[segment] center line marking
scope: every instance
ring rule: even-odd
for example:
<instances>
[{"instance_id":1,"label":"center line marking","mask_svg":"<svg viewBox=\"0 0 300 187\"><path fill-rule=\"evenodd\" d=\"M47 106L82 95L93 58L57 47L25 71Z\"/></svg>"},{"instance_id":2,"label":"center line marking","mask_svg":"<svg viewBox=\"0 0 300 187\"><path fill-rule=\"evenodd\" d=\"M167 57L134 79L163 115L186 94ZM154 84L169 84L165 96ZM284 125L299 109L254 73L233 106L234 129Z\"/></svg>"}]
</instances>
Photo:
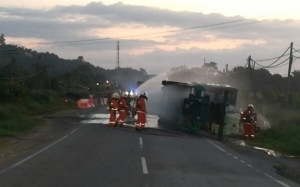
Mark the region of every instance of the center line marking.
<instances>
[{"instance_id":1,"label":"center line marking","mask_svg":"<svg viewBox=\"0 0 300 187\"><path fill-rule=\"evenodd\" d=\"M148 171L146 163L146 159L143 157L141 157L142 164L143 172L144 174L148 174Z\"/></svg>"},{"instance_id":2,"label":"center line marking","mask_svg":"<svg viewBox=\"0 0 300 187\"><path fill-rule=\"evenodd\" d=\"M143 141L141 137L139 139L140 144L140 148L143 148Z\"/></svg>"},{"instance_id":3,"label":"center line marking","mask_svg":"<svg viewBox=\"0 0 300 187\"><path fill-rule=\"evenodd\" d=\"M249 164L247 164L247 166L253 168L253 166Z\"/></svg>"}]
</instances>

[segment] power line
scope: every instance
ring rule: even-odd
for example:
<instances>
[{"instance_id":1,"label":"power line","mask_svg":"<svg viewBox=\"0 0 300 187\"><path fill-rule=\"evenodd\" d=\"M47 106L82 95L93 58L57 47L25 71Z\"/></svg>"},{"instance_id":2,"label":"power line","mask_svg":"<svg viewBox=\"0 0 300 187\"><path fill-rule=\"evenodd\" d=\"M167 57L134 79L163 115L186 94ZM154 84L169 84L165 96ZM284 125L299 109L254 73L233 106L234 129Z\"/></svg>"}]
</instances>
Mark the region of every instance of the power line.
<instances>
[{"instance_id":1,"label":"power line","mask_svg":"<svg viewBox=\"0 0 300 187\"><path fill-rule=\"evenodd\" d=\"M218 28L219 29L224 29L236 27L248 25L257 23L258 22L260 21L253 21L251 22L245 23L241 23L234 25L226 25L218 27L211 28L210 30ZM181 35L186 33L182 33L182 32L180 33L173 34L171 35L166 35L169 37Z\"/></svg>"},{"instance_id":2,"label":"power line","mask_svg":"<svg viewBox=\"0 0 300 187\"><path fill-rule=\"evenodd\" d=\"M63 46L61 47L70 46L80 46L78 45L82 46L95 45L112 44L114 44L117 42L114 40L110 40L112 41L101 41L90 43L68 43L54 44L56 45ZM161 43L148 41L134 40L122 40L122 43L135 42L140 42L140 44L135 44L138 45L140 47L146 46L150 46L159 45L163 43ZM126 48L126 46L125 44L123 48ZM166 44L165 41L163 44Z\"/></svg>"},{"instance_id":3,"label":"power line","mask_svg":"<svg viewBox=\"0 0 300 187\"><path fill-rule=\"evenodd\" d=\"M298 57L293 55L294 58L300 59L300 56L298 56Z\"/></svg>"},{"instance_id":4,"label":"power line","mask_svg":"<svg viewBox=\"0 0 300 187\"><path fill-rule=\"evenodd\" d=\"M278 61L284 56L285 56L285 54L290 48L289 46L284 53L280 56L274 59L277 59L272 63L266 66L260 65L262 64L257 63L257 59L255 62L253 59L250 60L254 61L255 63L263 68L268 68L277 67L275 66L271 66L274 64ZM266 61L264 60L258 60L261 61Z\"/></svg>"},{"instance_id":5,"label":"power line","mask_svg":"<svg viewBox=\"0 0 300 187\"><path fill-rule=\"evenodd\" d=\"M271 64L267 66L263 66L253 60L252 61L256 63L254 64L256 64L262 68L267 69L272 68L276 68L284 66L288 64L289 63L284 64L285 62L289 60L289 58L287 58L287 59L278 64L277 64L273 66L270 66L273 64Z\"/></svg>"},{"instance_id":6,"label":"power line","mask_svg":"<svg viewBox=\"0 0 300 187\"><path fill-rule=\"evenodd\" d=\"M25 81L22 79L27 79L35 76L43 72L45 70L40 70L40 71L33 74L27 75L28 76L18 77L14 77L14 80ZM0 78L0 80L9 80L12 78Z\"/></svg>"},{"instance_id":7,"label":"power line","mask_svg":"<svg viewBox=\"0 0 300 187\"><path fill-rule=\"evenodd\" d=\"M282 57L290 55L288 54L283 54L285 55L281 55L281 56L268 59L260 60L256 60L256 62L260 62L274 60L279 58L280 59Z\"/></svg>"},{"instance_id":8,"label":"power line","mask_svg":"<svg viewBox=\"0 0 300 187\"><path fill-rule=\"evenodd\" d=\"M103 39L97 39L89 41L83 40L79 40L75 42L75 41L71 43L55 43L55 45L64 46L75 46L82 45L80 46L87 45L99 45L111 43L116 43L114 42L118 40L121 38L105 38ZM242 23L238 25L231 26L227 26L219 27L217 28L229 28L241 26L257 23L259 21L251 21L253 22L246 23ZM144 46L146 41L127 39L129 40L122 40L122 43L129 42L143 42L143 44L137 44L140 46ZM161 42L157 42L149 41L149 46L157 45L162 44ZM186 33L178 33L176 34L171 35L167 35L164 37L169 37L181 35ZM36 44L46 44L46 43L33 43ZM152 35L152 34L144 34L150 36ZM84 41L84 43L79 43L82 41ZM88 42L94 42L92 43L86 43ZM167 42L162 43L165 45L166 43ZM169 45L173 45L171 42ZM156 34L154 32L153 35ZM139 36L143 36L145 35L141 35ZM52 43L48 43L47 44L51 44ZM158 38L158 37L159 36L155 37ZM169 31L164 31L167 32ZM134 34L133 36L135 36Z\"/></svg>"},{"instance_id":9,"label":"power line","mask_svg":"<svg viewBox=\"0 0 300 187\"><path fill-rule=\"evenodd\" d=\"M246 21L250 19L239 19L241 20L237 20L225 22L213 24L201 26L199 26L188 28L173 30L164 31L160 32L151 33L135 35L130 35L117 38L105 38L97 39L81 40L63 41L49 42L33 43L29 43L32 44L53 44L72 43L77 43L88 42L101 41L116 40L130 38L145 36L149 36L153 35L169 33L175 32L179 32L191 30L207 28L217 26L229 24Z\"/></svg>"},{"instance_id":10,"label":"power line","mask_svg":"<svg viewBox=\"0 0 300 187\"><path fill-rule=\"evenodd\" d=\"M300 53L300 51L296 49L293 48L293 50Z\"/></svg>"}]
</instances>

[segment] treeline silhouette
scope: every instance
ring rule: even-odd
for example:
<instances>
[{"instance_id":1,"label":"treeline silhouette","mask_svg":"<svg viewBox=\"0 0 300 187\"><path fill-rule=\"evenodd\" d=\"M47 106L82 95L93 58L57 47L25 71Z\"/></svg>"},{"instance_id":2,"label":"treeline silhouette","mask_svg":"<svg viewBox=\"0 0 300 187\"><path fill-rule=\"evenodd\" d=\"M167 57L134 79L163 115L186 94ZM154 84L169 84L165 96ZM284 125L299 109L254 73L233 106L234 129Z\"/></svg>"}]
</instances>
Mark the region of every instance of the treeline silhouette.
<instances>
[{"instance_id":1,"label":"treeline silhouette","mask_svg":"<svg viewBox=\"0 0 300 187\"><path fill-rule=\"evenodd\" d=\"M12 45L0 45L0 93L2 96L7 94L10 88L10 95L13 86L16 90L16 84L20 85L25 88L31 91L43 91L47 92L52 91L65 94L70 92L75 93L80 93L91 94L102 91L108 90L119 89L123 90L136 89L138 81L145 81L150 78L146 71L142 68L138 70L130 68L120 68L108 70L98 66L97 67L85 61L81 55L76 59L63 59L52 53L41 53L25 48ZM1 101L3 102L8 101L2 97Z\"/></svg>"},{"instance_id":2,"label":"treeline silhouette","mask_svg":"<svg viewBox=\"0 0 300 187\"><path fill-rule=\"evenodd\" d=\"M123 89L136 89L138 81L145 81L150 78L145 69L119 68L110 70L97 66L97 67L88 62L84 61L84 57L80 56L76 59L63 59L52 53L42 53L13 45L0 45L0 77L1 89L0 94L7 94L8 85L20 84L28 90L53 91L62 93L75 92L95 93L103 90L116 88ZM219 71L216 63L207 63L199 67L187 68L186 66L176 67L172 68L167 76L169 80L185 82L207 82L231 85L239 89L239 100L241 104L249 102L255 103L278 104L283 104L285 100L285 96L287 89L287 78L277 74L272 74L266 69L253 69L249 70L249 67L238 66L226 72ZM290 84L289 105L300 109L300 71L292 71ZM252 80L250 77L250 72L252 75ZM109 88L107 82L109 82Z\"/></svg>"},{"instance_id":3,"label":"treeline silhouette","mask_svg":"<svg viewBox=\"0 0 300 187\"><path fill-rule=\"evenodd\" d=\"M188 68L185 66L177 67L172 69L169 74L168 79L173 81L188 82L192 82L225 84L230 85L238 89L238 101L239 105L245 106L249 103L258 104L255 106L262 106L262 104L265 104L277 106L284 106L291 107L296 109L300 109L300 71L293 71L291 74L290 84L289 103L286 103L285 97L287 92L288 78L284 77L279 74L272 74L266 69L256 69L252 68L250 72L249 67L243 66L239 66L235 67L227 72L219 71L216 65L207 63L200 67ZM252 74L252 80L251 77L251 72Z\"/></svg>"}]
</instances>

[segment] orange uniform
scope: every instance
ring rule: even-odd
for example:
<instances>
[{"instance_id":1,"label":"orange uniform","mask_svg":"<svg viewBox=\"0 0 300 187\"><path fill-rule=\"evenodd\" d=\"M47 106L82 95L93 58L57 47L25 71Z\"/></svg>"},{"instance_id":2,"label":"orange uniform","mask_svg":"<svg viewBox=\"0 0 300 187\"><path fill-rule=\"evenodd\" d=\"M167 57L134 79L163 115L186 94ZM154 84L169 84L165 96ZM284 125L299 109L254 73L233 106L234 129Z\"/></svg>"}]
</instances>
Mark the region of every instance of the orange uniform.
<instances>
[{"instance_id":1,"label":"orange uniform","mask_svg":"<svg viewBox=\"0 0 300 187\"><path fill-rule=\"evenodd\" d=\"M254 111L253 108L247 108L241 115L241 119L243 122L244 126L244 134L245 138L254 138L255 134L255 127L257 120L257 115Z\"/></svg>"},{"instance_id":2,"label":"orange uniform","mask_svg":"<svg viewBox=\"0 0 300 187\"><path fill-rule=\"evenodd\" d=\"M116 113L118 110L118 99L116 98L112 98L111 100L110 98L109 105L109 109L110 115L109 122L109 126L116 126Z\"/></svg>"},{"instance_id":3,"label":"orange uniform","mask_svg":"<svg viewBox=\"0 0 300 187\"><path fill-rule=\"evenodd\" d=\"M123 126L124 124L124 122L127 116L128 107L127 104L126 99L125 97L121 97L121 98L119 102L119 113L118 120L117 118L118 124L119 126Z\"/></svg>"},{"instance_id":4,"label":"orange uniform","mask_svg":"<svg viewBox=\"0 0 300 187\"><path fill-rule=\"evenodd\" d=\"M140 96L137 101L136 105L136 109L137 117L138 117L136 123L136 129L139 130L142 128L145 128L146 118L146 98L145 98L142 96Z\"/></svg>"}]
</instances>

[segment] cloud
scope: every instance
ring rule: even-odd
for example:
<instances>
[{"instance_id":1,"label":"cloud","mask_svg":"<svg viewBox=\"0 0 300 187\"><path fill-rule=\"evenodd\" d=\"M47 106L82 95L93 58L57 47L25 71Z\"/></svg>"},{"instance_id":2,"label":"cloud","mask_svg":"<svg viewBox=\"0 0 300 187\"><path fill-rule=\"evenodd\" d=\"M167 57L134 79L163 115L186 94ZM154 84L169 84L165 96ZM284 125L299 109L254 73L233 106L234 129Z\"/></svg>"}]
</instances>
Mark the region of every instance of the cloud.
<instances>
[{"instance_id":1,"label":"cloud","mask_svg":"<svg viewBox=\"0 0 300 187\"><path fill-rule=\"evenodd\" d=\"M121 3L106 5L100 2L94 2L83 6L58 6L48 9L37 9L0 7L0 32L7 36L7 43L21 44L27 47L33 46L35 50L42 52L49 52L57 54L62 58L75 59L79 56L84 56L85 60L95 65L110 69L115 68L116 58L116 42L120 40L120 61L121 67L144 68L147 72L156 74L169 70L173 67L184 65L198 67L203 64L204 58L218 63L221 69L226 63L231 67L245 63L245 59L250 55L255 59L264 59L281 55L291 42L300 43L298 35L300 28L299 20L265 20L245 19L241 16L227 17L219 13L207 14L186 11L178 12L150 7L129 5ZM271 70L275 72L280 70Z\"/></svg>"}]
</instances>

